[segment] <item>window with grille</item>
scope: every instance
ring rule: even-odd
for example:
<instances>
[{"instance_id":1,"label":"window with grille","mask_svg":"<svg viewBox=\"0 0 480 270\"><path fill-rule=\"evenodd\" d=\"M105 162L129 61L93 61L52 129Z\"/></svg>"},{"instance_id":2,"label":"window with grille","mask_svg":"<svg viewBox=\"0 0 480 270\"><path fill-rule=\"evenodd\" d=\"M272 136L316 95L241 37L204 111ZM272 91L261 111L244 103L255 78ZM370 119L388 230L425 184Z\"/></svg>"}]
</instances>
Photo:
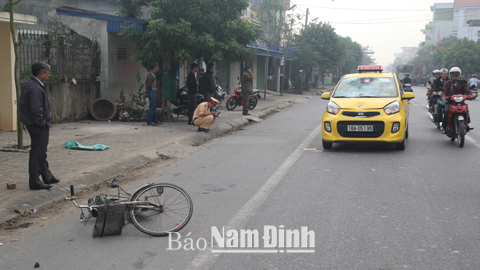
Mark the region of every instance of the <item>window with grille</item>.
<instances>
[{"instance_id":1,"label":"window with grille","mask_svg":"<svg viewBox=\"0 0 480 270\"><path fill-rule=\"evenodd\" d=\"M117 61L126 61L127 59L127 49L124 47L117 47Z\"/></svg>"}]
</instances>

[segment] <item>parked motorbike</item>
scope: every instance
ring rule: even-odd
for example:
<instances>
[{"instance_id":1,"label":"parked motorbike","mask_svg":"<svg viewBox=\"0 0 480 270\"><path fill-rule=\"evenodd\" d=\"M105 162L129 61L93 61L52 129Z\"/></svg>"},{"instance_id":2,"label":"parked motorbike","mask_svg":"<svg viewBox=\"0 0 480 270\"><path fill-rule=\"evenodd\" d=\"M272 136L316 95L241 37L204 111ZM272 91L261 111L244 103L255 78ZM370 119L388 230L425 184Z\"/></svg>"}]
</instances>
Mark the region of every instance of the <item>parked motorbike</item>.
<instances>
[{"instance_id":1,"label":"parked motorbike","mask_svg":"<svg viewBox=\"0 0 480 270\"><path fill-rule=\"evenodd\" d=\"M261 94L259 89L253 89L252 92L257 99L260 100L261 98ZM235 90L235 91L240 90L241 92L241 83L239 83L239 85Z\"/></svg>"},{"instance_id":2,"label":"parked motorbike","mask_svg":"<svg viewBox=\"0 0 480 270\"><path fill-rule=\"evenodd\" d=\"M234 110L237 106L243 106L243 98L241 89L240 87L236 89L235 90L231 97L227 100L226 104L226 108L230 111ZM256 106L258 102L258 100L255 95L253 91L249 97L248 110L253 110Z\"/></svg>"},{"instance_id":3,"label":"parked motorbike","mask_svg":"<svg viewBox=\"0 0 480 270\"><path fill-rule=\"evenodd\" d=\"M214 98L216 98L221 104L224 99L225 99L226 93L220 86L221 85L216 85L216 90L214 94Z\"/></svg>"},{"instance_id":4,"label":"parked motorbike","mask_svg":"<svg viewBox=\"0 0 480 270\"><path fill-rule=\"evenodd\" d=\"M180 115L187 115L189 110L189 108L188 89L185 87L181 87L177 92L177 97L176 101L171 103L172 104L171 109L172 112L177 115L177 120ZM204 98L202 94L197 94L196 97L197 104L204 102Z\"/></svg>"},{"instance_id":5,"label":"parked motorbike","mask_svg":"<svg viewBox=\"0 0 480 270\"><path fill-rule=\"evenodd\" d=\"M445 128L445 133L453 142L456 138L458 141L459 147L463 147L465 140L465 136L468 131L472 129L468 127L468 121L469 113L468 106L465 102L469 97L469 96L458 94L459 95L454 95L447 98L448 103L450 104L448 114L447 126L443 128Z\"/></svg>"},{"instance_id":6,"label":"parked motorbike","mask_svg":"<svg viewBox=\"0 0 480 270\"><path fill-rule=\"evenodd\" d=\"M405 83L404 86L404 91L407 92L413 92L412 85L409 83Z\"/></svg>"},{"instance_id":7,"label":"parked motorbike","mask_svg":"<svg viewBox=\"0 0 480 270\"><path fill-rule=\"evenodd\" d=\"M473 100L475 100L478 96L478 91L477 86L476 88L473 84L471 87L470 85L470 91L471 91L473 96Z\"/></svg>"},{"instance_id":8,"label":"parked motorbike","mask_svg":"<svg viewBox=\"0 0 480 270\"><path fill-rule=\"evenodd\" d=\"M180 115L185 115L185 117L188 113L189 108L188 89L185 87L181 87L177 92L177 98L175 102L172 102L172 112L177 115L177 120ZM224 90L218 85L217 84L216 89L216 90L214 94L214 98L218 100L220 104L221 104L224 99L226 94ZM197 94L196 97L196 101L197 105L205 101L203 95L201 94ZM221 105L219 105L218 104L214 110L221 108Z\"/></svg>"}]
</instances>

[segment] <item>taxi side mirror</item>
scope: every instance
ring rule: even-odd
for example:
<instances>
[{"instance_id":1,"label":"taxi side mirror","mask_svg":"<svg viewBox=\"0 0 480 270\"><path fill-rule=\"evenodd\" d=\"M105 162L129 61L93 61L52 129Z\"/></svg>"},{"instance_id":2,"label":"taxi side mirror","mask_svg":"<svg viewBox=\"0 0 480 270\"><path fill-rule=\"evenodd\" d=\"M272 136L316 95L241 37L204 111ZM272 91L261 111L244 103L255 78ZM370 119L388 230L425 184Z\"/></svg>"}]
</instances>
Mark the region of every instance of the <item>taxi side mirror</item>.
<instances>
[{"instance_id":1,"label":"taxi side mirror","mask_svg":"<svg viewBox=\"0 0 480 270\"><path fill-rule=\"evenodd\" d=\"M321 94L321 98L327 100L331 99L330 98L330 93L329 92L325 92Z\"/></svg>"},{"instance_id":2,"label":"taxi side mirror","mask_svg":"<svg viewBox=\"0 0 480 270\"><path fill-rule=\"evenodd\" d=\"M415 98L415 94L412 92L404 92L404 96L403 96L402 100L409 100Z\"/></svg>"}]
</instances>

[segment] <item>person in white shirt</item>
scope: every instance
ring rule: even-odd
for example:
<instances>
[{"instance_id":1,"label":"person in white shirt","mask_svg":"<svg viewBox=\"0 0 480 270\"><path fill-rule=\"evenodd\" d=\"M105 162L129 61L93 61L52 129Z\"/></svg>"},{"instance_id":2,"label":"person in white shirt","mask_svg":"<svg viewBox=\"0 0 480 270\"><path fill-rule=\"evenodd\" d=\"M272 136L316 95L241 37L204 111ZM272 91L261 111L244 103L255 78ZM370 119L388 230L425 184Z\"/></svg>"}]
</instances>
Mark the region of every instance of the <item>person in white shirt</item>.
<instances>
[{"instance_id":1,"label":"person in white shirt","mask_svg":"<svg viewBox=\"0 0 480 270\"><path fill-rule=\"evenodd\" d=\"M473 74L471 79L468 82L468 84L471 90L473 87L471 86L474 86L474 88L477 88L478 84L478 80L476 74Z\"/></svg>"}]
</instances>

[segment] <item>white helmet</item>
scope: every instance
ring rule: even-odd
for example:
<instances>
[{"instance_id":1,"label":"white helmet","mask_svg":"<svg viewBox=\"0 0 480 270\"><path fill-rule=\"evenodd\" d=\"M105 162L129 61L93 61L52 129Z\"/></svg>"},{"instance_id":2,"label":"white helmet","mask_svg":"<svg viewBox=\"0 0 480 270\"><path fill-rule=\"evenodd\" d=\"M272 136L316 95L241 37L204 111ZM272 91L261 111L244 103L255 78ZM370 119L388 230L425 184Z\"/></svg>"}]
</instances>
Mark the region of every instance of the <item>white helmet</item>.
<instances>
[{"instance_id":1,"label":"white helmet","mask_svg":"<svg viewBox=\"0 0 480 270\"><path fill-rule=\"evenodd\" d=\"M461 74L461 69L457 67L452 67L449 72L451 74L453 72L458 72L459 73L459 77L462 73Z\"/></svg>"},{"instance_id":2,"label":"white helmet","mask_svg":"<svg viewBox=\"0 0 480 270\"><path fill-rule=\"evenodd\" d=\"M441 71L437 69L438 70L434 70L433 73L436 74L440 74L441 72Z\"/></svg>"}]
</instances>

